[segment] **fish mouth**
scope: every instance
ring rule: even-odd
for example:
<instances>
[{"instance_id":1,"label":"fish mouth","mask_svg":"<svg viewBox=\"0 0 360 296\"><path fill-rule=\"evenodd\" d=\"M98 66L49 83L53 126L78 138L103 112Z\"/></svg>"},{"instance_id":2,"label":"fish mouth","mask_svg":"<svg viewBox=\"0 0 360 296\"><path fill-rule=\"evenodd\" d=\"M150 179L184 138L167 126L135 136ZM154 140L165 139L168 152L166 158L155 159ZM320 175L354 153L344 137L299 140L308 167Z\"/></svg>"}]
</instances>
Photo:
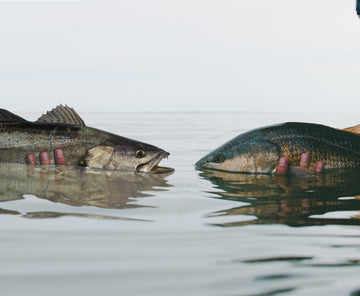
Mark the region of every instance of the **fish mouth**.
<instances>
[{"instance_id":1,"label":"fish mouth","mask_svg":"<svg viewBox=\"0 0 360 296\"><path fill-rule=\"evenodd\" d=\"M160 152L158 155L148 162L143 164L140 164L136 169L137 172L149 172L155 174L163 173L167 173L172 171L175 169L171 168L158 166L158 164L162 159L166 158L171 154L163 150L163 152Z\"/></svg>"},{"instance_id":2,"label":"fish mouth","mask_svg":"<svg viewBox=\"0 0 360 296\"><path fill-rule=\"evenodd\" d=\"M202 168L205 163L206 162L202 160L204 159L201 159L195 163L195 168L199 170L202 169Z\"/></svg>"},{"instance_id":3,"label":"fish mouth","mask_svg":"<svg viewBox=\"0 0 360 296\"><path fill-rule=\"evenodd\" d=\"M213 166L209 166L210 163L207 161L205 157L203 158L202 158L198 161L195 163L195 168L196 170L211 169L216 169L216 165L215 167ZM219 164L212 163L210 164L217 165Z\"/></svg>"}]
</instances>

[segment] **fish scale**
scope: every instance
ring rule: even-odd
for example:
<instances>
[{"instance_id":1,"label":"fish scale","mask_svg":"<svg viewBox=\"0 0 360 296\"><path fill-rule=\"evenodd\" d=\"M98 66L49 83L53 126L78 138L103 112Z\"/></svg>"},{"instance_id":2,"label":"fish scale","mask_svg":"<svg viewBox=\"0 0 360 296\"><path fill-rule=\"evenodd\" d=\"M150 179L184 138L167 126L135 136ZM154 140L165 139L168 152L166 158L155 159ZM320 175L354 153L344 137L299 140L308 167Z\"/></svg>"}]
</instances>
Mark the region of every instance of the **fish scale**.
<instances>
[{"instance_id":1,"label":"fish scale","mask_svg":"<svg viewBox=\"0 0 360 296\"><path fill-rule=\"evenodd\" d=\"M288 123L281 125L263 129L262 133L266 135L267 139L278 146L283 156L287 157L291 165L298 165L300 157L302 153L308 153L310 157L310 162L309 167L314 168L317 161L324 161L324 169L347 167L356 167L360 166L360 136L356 134L351 133L335 129L327 126L314 124L302 123Z\"/></svg>"}]
</instances>

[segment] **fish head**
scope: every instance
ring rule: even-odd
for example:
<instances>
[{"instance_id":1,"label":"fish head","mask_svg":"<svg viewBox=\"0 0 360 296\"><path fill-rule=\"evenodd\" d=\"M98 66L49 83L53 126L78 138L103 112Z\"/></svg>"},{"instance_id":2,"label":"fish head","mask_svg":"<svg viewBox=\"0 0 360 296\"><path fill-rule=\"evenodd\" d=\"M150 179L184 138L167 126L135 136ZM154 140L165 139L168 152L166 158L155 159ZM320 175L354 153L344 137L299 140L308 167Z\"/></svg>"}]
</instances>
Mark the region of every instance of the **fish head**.
<instances>
[{"instance_id":1,"label":"fish head","mask_svg":"<svg viewBox=\"0 0 360 296\"><path fill-rule=\"evenodd\" d=\"M211 169L232 172L255 173L271 173L276 167L279 157L279 150L277 146L269 142L256 140L243 141L236 138L228 142L201 158L195 165L197 169Z\"/></svg>"},{"instance_id":2,"label":"fish head","mask_svg":"<svg viewBox=\"0 0 360 296\"><path fill-rule=\"evenodd\" d=\"M174 169L157 166L162 159L169 157L169 153L157 147L143 143L137 143L136 145L118 144L120 145L110 146L102 145L96 146L90 149L85 160L85 164L89 167L96 168L120 170L128 171L157 173L164 172L168 172Z\"/></svg>"}]
</instances>

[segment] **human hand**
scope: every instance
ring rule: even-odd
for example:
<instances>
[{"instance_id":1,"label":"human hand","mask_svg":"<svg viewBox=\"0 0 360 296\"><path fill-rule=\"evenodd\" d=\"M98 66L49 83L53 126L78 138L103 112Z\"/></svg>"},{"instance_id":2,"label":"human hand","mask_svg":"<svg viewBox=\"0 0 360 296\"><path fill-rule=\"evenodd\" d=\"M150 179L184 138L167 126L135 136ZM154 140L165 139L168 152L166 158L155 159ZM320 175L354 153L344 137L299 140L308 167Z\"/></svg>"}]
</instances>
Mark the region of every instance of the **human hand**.
<instances>
[{"instance_id":1,"label":"human hand","mask_svg":"<svg viewBox=\"0 0 360 296\"><path fill-rule=\"evenodd\" d=\"M66 160L63 151L60 149L56 149L54 152L55 164L60 165L66 165ZM42 152L40 155L40 161L41 165L48 165L50 164L50 160L48 152ZM30 164L35 165L36 163L36 159L34 155L32 154L28 154L27 157L27 162Z\"/></svg>"},{"instance_id":2,"label":"human hand","mask_svg":"<svg viewBox=\"0 0 360 296\"><path fill-rule=\"evenodd\" d=\"M303 153L300 158L300 162L298 167L289 167L288 163L288 159L285 157L280 158L276 170L276 174L281 175L289 173L297 173L302 172L303 174L310 173L321 173L324 169L324 162L320 161L316 163L314 171L309 169L308 170L310 159L309 154L307 153Z\"/></svg>"}]
</instances>

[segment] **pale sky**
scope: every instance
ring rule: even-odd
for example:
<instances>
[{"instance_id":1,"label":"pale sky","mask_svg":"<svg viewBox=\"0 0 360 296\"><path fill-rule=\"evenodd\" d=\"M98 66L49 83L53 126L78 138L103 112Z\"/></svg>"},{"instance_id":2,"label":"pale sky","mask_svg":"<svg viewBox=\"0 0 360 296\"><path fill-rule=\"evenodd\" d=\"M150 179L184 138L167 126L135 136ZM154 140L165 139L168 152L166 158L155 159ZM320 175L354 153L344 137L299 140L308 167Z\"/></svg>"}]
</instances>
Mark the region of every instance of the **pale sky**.
<instances>
[{"instance_id":1,"label":"pale sky","mask_svg":"<svg viewBox=\"0 0 360 296\"><path fill-rule=\"evenodd\" d=\"M45 111L61 103L70 105L80 112L91 111L244 111L248 110L315 111L360 111L360 20L355 14L355 0L193 0L41 1L0 1L0 89L1 107L13 111Z\"/></svg>"}]
</instances>

